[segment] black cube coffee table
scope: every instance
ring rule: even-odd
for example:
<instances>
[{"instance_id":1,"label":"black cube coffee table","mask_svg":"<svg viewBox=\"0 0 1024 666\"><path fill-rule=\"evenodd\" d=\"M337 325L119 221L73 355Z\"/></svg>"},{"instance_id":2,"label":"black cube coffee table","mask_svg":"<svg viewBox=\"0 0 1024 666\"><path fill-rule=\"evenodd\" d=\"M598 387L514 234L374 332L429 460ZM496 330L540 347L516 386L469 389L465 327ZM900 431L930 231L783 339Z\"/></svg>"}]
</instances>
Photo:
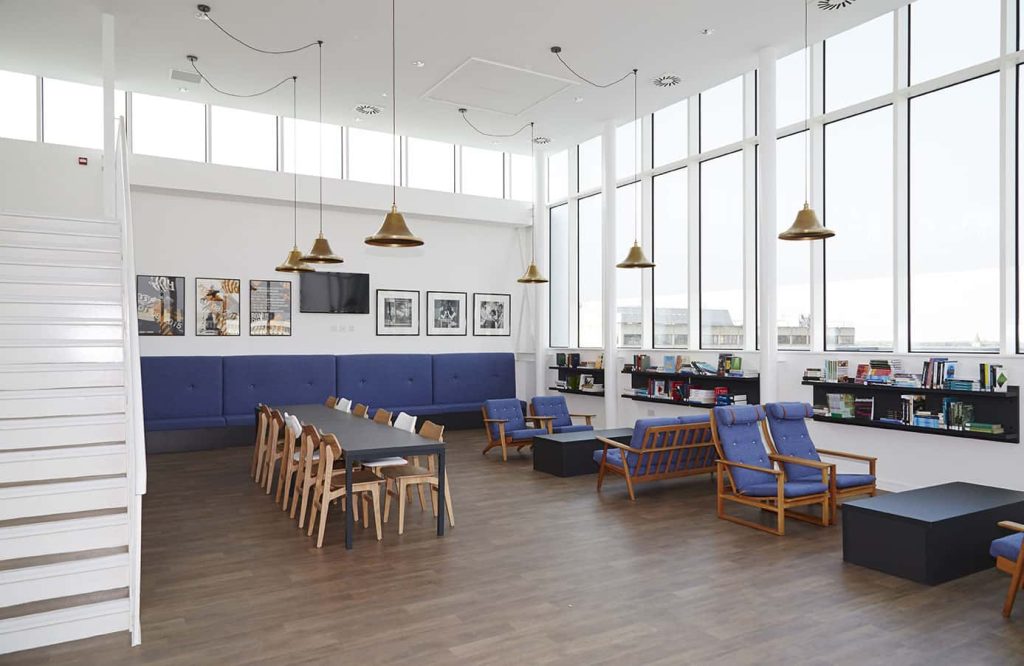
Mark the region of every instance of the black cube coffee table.
<instances>
[{"instance_id":1,"label":"black cube coffee table","mask_svg":"<svg viewBox=\"0 0 1024 666\"><path fill-rule=\"evenodd\" d=\"M538 436L534 438L533 453L533 466L535 470L561 477L567 477L597 473L598 467L593 458L593 452L604 447L595 437L601 436L623 443L628 443L632 436L632 427L603 430L585 431Z\"/></svg>"},{"instance_id":2,"label":"black cube coffee table","mask_svg":"<svg viewBox=\"0 0 1024 666\"><path fill-rule=\"evenodd\" d=\"M844 561L930 585L935 585L992 567L995 562L988 552L991 541L1006 534L996 526L999 520L1024 521L1024 492L960 482L955 482L905 492L886 494L871 498L846 502L842 505L843 547Z\"/></svg>"}]
</instances>

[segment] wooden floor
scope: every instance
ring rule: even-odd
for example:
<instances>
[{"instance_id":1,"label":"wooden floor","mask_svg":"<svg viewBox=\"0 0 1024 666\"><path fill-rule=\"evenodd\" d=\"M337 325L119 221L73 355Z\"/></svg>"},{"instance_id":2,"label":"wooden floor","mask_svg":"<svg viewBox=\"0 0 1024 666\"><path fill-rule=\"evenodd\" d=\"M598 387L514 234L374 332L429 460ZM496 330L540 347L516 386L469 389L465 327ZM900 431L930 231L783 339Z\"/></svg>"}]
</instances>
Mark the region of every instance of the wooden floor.
<instances>
[{"instance_id":1,"label":"wooden floor","mask_svg":"<svg viewBox=\"0 0 1024 666\"><path fill-rule=\"evenodd\" d=\"M594 492L595 476L561 479L533 472L530 458L524 454L503 465L495 451L482 457L483 431L450 432L449 465L457 525L444 539L436 539L430 514L413 509L401 538L393 515L382 544L359 528L353 552L343 550L343 513L332 511L325 548L317 550L248 478L249 448L151 456L149 490L144 506L142 622L143 646L132 649L125 634L85 640L0 658L4 664L295 664L300 663L559 664L1024 664L1024 607L1008 622L999 613L1009 578L992 570L936 587L928 587L842 563L840 527L823 528L792 522L787 537L779 538L715 519L712 482L699 478L643 487L635 504L626 500L622 481L612 480L600 496Z\"/></svg>"}]
</instances>

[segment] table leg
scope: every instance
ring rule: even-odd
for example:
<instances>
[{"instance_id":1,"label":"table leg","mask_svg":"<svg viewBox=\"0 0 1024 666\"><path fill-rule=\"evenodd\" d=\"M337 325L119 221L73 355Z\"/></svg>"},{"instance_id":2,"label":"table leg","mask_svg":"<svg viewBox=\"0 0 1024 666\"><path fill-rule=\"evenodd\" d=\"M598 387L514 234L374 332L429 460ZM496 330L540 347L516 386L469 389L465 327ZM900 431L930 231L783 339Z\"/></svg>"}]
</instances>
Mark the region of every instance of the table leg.
<instances>
[{"instance_id":1,"label":"table leg","mask_svg":"<svg viewBox=\"0 0 1024 666\"><path fill-rule=\"evenodd\" d=\"M446 511L445 491L446 475L445 449L442 448L438 450L437 457L438 464L437 469L438 478L437 499L437 536L444 536L445 531Z\"/></svg>"},{"instance_id":2,"label":"table leg","mask_svg":"<svg viewBox=\"0 0 1024 666\"><path fill-rule=\"evenodd\" d=\"M352 493L352 483L353 463L352 459L349 455L345 455L345 478L346 492L345 496L346 500L345 523L345 547L350 551L353 547L353 538L354 524L353 513L355 509L355 499Z\"/></svg>"}]
</instances>

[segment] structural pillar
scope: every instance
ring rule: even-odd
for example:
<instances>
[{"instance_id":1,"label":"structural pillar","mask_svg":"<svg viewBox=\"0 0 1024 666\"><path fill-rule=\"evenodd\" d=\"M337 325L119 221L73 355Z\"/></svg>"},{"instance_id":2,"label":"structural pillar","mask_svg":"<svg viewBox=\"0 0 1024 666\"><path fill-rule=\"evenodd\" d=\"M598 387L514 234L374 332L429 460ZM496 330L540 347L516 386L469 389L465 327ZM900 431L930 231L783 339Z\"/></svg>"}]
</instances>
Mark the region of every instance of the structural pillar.
<instances>
[{"instance_id":1,"label":"structural pillar","mask_svg":"<svg viewBox=\"0 0 1024 666\"><path fill-rule=\"evenodd\" d=\"M534 183L533 192L533 225L531 237L538 268L548 279L552 279L548 257L546 226L547 209L545 204L546 198L546 170L547 164L546 155L539 153L535 155L533 166ZM549 283L540 285L528 285L532 293L535 306L534 346L535 354L535 382L534 395L546 395L546 390L548 321Z\"/></svg>"},{"instance_id":2,"label":"structural pillar","mask_svg":"<svg viewBox=\"0 0 1024 666\"><path fill-rule=\"evenodd\" d=\"M777 151L776 112L776 68L777 54L775 48L765 48L759 52L757 96L759 149L758 170L758 181L760 185L760 196L758 200L758 230L760 302L759 333L760 351L760 394L762 404L776 400L778 371L777 302L777 230ZM753 261L754 257L748 257L747 261Z\"/></svg>"},{"instance_id":3,"label":"structural pillar","mask_svg":"<svg viewBox=\"0 0 1024 666\"><path fill-rule=\"evenodd\" d=\"M604 405L604 426L608 428L618 427L618 363L616 337L617 313L616 265L618 254L630 248L616 248L616 126L612 121L605 125L602 135L602 309L605 372Z\"/></svg>"},{"instance_id":4,"label":"structural pillar","mask_svg":"<svg viewBox=\"0 0 1024 666\"><path fill-rule=\"evenodd\" d=\"M103 89L103 140L102 179L104 214L108 219L116 216L116 176L115 153L116 138L115 101L115 47L114 16L105 12L101 18L101 38Z\"/></svg>"}]
</instances>

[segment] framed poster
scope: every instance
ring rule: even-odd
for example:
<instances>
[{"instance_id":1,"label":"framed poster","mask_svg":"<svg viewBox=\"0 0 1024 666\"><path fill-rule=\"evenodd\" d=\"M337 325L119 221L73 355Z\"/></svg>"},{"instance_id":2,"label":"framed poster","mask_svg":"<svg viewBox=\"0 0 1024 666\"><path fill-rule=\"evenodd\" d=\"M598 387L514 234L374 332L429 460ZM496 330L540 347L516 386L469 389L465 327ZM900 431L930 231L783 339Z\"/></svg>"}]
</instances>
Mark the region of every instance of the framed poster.
<instances>
[{"instance_id":1,"label":"framed poster","mask_svg":"<svg viewBox=\"0 0 1024 666\"><path fill-rule=\"evenodd\" d=\"M467 336L467 292L443 292L427 291L427 316L426 331L427 335L448 336Z\"/></svg>"},{"instance_id":2,"label":"framed poster","mask_svg":"<svg viewBox=\"0 0 1024 666\"><path fill-rule=\"evenodd\" d=\"M291 336L292 305L291 290L293 284L289 281L266 280L250 280L250 332L250 336Z\"/></svg>"},{"instance_id":3,"label":"framed poster","mask_svg":"<svg viewBox=\"0 0 1024 666\"><path fill-rule=\"evenodd\" d=\"M420 295L419 291L401 290L378 290L376 291L377 299L377 323L376 332L377 336L392 335L401 335L418 336L420 332Z\"/></svg>"},{"instance_id":4,"label":"framed poster","mask_svg":"<svg viewBox=\"0 0 1024 666\"><path fill-rule=\"evenodd\" d=\"M195 278L196 296L196 336L240 336L240 279Z\"/></svg>"},{"instance_id":5,"label":"framed poster","mask_svg":"<svg viewBox=\"0 0 1024 666\"><path fill-rule=\"evenodd\" d=\"M137 275L137 299L138 335L143 336L184 336L185 302L184 277L146 275Z\"/></svg>"},{"instance_id":6,"label":"framed poster","mask_svg":"<svg viewBox=\"0 0 1024 666\"><path fill-rule=\"evenodd\" d=\"M511 311L509 294L473 293L474 324L474 336L510 336L510 321Z\"/></svg>"}]
</instances>

